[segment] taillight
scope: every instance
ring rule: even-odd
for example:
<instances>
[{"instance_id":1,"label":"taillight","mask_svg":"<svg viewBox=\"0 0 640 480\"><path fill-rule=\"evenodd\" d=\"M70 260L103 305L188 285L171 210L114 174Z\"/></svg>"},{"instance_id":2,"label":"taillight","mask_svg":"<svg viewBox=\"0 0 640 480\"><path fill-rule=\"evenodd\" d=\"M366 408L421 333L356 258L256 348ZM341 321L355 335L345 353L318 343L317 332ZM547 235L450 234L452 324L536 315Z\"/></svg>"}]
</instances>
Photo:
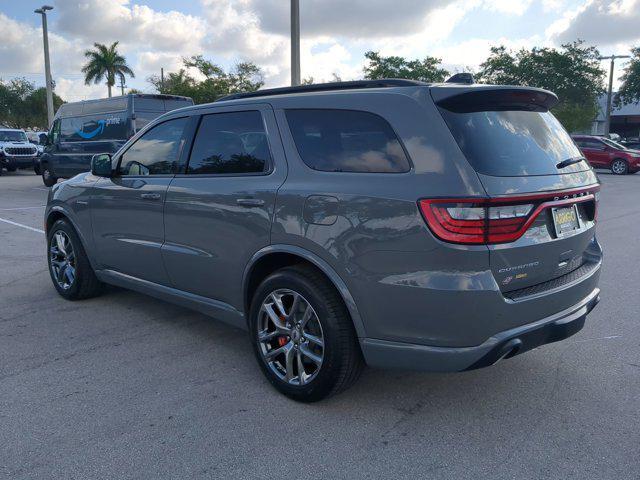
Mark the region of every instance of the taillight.
<instances>
[{"instance_id":1,"label":"taillight","mask_svg":"<svg viewBox=\"0 0 640 480\"><path fill-rule=\"evenodd\" d=\"M594 218L595 216L595 194L599 188L595 187L589 190L540 194L516 197L457 199L425 199L419 201L419 207L431 231L440 239L451 243L468 244L493 244L513 242L522 236L540 213L547 208L554 206L560 206L589 201L594 203Z\"/></svg>"}]
</instances>

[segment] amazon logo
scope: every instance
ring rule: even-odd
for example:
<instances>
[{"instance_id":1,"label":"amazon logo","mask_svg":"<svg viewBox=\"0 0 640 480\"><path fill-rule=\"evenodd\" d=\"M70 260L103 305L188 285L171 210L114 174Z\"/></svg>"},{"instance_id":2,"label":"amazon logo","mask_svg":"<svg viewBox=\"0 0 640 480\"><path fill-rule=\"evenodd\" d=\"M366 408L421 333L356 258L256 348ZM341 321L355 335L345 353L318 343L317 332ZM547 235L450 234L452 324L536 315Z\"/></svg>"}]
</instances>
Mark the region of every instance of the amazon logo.
<instances>
[{"instance_id":1,"label":"amazon logo","mask_svg":"<svg viewBox=\"0 0 640 480\"><path fill-rule=\"evenodd\" d=\"M97 121L97 126L94 130L87 132L84 131L84 127L76 129L75 133L79 136L84 139L91 139L96 137L100 135L104 132L105 126L110 125L117 125L121 123L121 119L117 117L110 117L112 118L102 119Z\"/></svg>"}]
</instances>

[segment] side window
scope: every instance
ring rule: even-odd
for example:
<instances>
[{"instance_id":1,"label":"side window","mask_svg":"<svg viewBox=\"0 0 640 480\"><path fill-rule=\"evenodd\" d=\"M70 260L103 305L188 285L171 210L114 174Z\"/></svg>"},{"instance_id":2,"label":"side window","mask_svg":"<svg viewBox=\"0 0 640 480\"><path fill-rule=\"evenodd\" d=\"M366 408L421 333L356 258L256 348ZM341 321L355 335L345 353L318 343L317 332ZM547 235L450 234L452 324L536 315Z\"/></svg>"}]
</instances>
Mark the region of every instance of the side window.
<instances>
[{"instance_id":1,"label":"side window","mask_svg":"<svg viewBox=\"0 0 640 480\"><path fill-rule=\"evenodd\" d=\"M135 127L136 131L141 130L145 126L152 121L165 113L164 111L151 112L149 111L137 111L135 114Z\"/></svg>"},{"instance_id":2,"label":"side window","mask_svg":"<svg viewBox=\"0 0 640 480\"><path fill-rule=\"evenodd\" d=\"M189 162L188 169L188 174L252 174L265 172L269 169L270 154L267 136L262 119L262 114L258 111L236 112L212 114L203 116L195 138Z\"/></svg>"},{"instance_id":3,"label":"side window","mask_svg":"<svg viewBox=\"0 0 640 480\"><path fill-rule=\"evenodd\" d=\"M150 175L171 174L177 172L181 152L185 142L183 134L189 118L179 118L162 123L152 128L130 146L121 157L119 171L120 175Z\"/></svg>"},{"instance_id":4,"label":"side window","mask_svg":"<svg viewBox=\"0 0 640 480\"><path fill-rule=\"evenodd\" d=\"M47 143L54 144L58 143L60 136L61 119L56 119L53 123L50 134L49 135L49 142Z\"/></svg>"},{"instance_id":5,"label":"side window","mask_svg":"<svg viewBox=\"0 0 640 480\"><path fill-rule=\"evenodd\" d=\"M300 156L309 167L316 170L334 172L402 173L410 170L410 163L395 133L387 121L378 115L361 111L318 109L298 109L286 111L287 120Z\"/></svg>"},{"instance_id":6,"label":"side window","mask_svg":"<svg viewBox=\"0 0 640 480\"><path fill-rule=\"evenodd\" d=\"M585 140L584 143L584 148L587 148L597 150L604 150L604 146L605 147L603 143L596 140Z\"/></svg>"}]
</instances>

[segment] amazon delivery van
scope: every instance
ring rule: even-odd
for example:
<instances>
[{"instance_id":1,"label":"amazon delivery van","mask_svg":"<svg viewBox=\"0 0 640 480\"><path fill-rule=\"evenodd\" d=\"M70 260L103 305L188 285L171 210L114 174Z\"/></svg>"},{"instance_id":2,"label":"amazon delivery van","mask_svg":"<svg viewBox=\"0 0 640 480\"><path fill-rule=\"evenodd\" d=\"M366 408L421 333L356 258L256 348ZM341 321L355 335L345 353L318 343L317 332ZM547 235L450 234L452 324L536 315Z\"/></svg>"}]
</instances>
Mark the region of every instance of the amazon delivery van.
<instances>
[{"instance_id":1,"label":"amazon delivery van","mask_svg":"<svg viewBox=\"0 0 640 480\"><path fill-rule=\"evenodd\" d=\"M54 184L58 178L70 178L80 173L89 171L92 156L98 153L115 153L127 140L148 123L163 114L176 109L193 105L192 98L171 95L149 94L129 94L129 95L96 100L92 100L62 104L56 113L40 162L40 169L45 185L49 186Z\"/></svg>"}]
</instances>

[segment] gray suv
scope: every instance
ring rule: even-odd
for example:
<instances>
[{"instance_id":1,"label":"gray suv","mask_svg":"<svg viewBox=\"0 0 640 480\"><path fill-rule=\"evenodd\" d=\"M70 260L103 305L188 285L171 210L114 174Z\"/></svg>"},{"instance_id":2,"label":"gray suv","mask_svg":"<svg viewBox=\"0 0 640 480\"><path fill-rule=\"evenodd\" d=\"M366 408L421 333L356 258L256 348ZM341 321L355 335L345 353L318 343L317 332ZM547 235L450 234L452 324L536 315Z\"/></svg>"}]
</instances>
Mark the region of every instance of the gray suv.
<instances>
[{"instance_id":1,"label":"gray suv","mask_svg":"<svg viewBox=\"0 0 640 480\"><path fill-rule=\"evenodd\" d=\"M558 101L553 93L533 88L454 84L430 84L401 80L347 82L269 90L231 96L217 102L173 111L147 125L113 155L95 155L92 170L52 187L45 216L49 267L54 286L63 297L72 301L97 295L105 283L128 288L201 311L230 324L248 330L260 368L276 389L298 401L315 401L344 390L356 381L365 364L376 367L444 371L461 371L488 366L541 345L566 338L580 330L599 297L598 281L603 254L595 236L599 184L595 175L568 134L548 110Z\"/></svg>"}]
</instances>

